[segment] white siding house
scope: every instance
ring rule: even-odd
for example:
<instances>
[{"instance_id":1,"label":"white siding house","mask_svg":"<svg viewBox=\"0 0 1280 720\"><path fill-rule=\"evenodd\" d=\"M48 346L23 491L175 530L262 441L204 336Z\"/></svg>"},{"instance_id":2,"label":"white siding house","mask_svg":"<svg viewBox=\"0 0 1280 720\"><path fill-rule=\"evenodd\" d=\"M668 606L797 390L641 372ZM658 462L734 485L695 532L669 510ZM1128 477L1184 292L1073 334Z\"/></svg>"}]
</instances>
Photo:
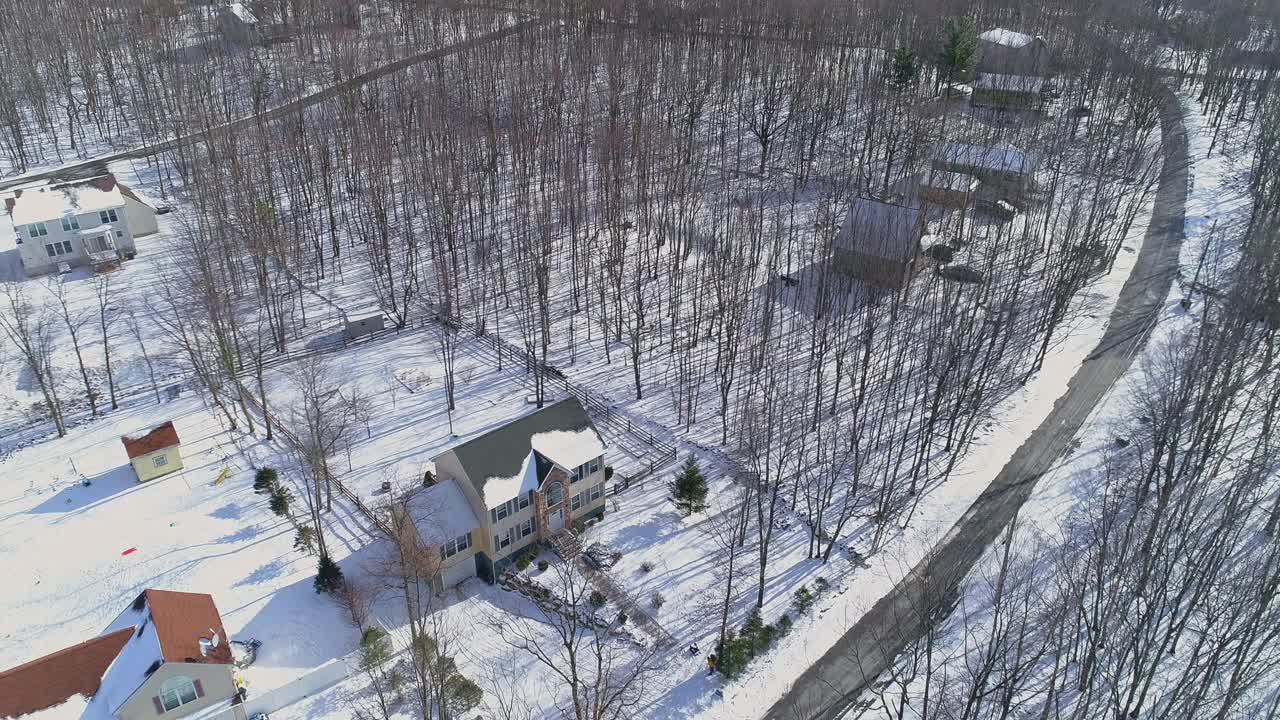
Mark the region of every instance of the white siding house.
<instances>
[{"instance_id":1,"label":"white siding house","mask_svg":"<svg viewBox=\"0 0 1280 720\"><path fill-rule=\"evenodd\" d=\"M48 183L17 188L5 200L7 215L12 223L21 260L27 275L40 275L56 271L63 262L70 267L97 265L132 258L136 253L135 238L156 232L158 228L154 210L110 174L74 182Z\"/></svg>"}]
</instances>

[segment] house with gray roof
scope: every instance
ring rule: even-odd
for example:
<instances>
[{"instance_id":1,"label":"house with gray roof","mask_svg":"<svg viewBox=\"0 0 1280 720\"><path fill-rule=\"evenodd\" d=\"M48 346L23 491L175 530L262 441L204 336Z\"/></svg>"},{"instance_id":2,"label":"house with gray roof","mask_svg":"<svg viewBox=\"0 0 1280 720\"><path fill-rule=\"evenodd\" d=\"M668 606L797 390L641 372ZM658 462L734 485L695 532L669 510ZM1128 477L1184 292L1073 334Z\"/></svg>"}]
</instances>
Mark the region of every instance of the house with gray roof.
<instances>
[{"instance_id":1,"label":"house with gray roof","mask_svg":"<svg viewBox=\"0 0 1280 720\"><path fill-rule=\"evenodd\" d=\"M1044 38L1002 28L996 28L980 34L979 39L981 56L976 68L978 72L1005 75L1043 77L1049 75L1050 47Z\"/></svg>"},{"instance_id":2,"label":"house with gray roof","mask_svg":"<svg viewBox=\"0 0 1280 720\"><path fill-rule=\"evenodd\" d=\"M918 208L856 197L834 242L833 265L838 271L876 287L900 289L908 284L915 270L920 251L920 239L923 233L923 219Z\"/></svg>"},{"instance_id":3,"label":"house with gray roof","mask_svg":"<svg viewBox=\"0 0 1280 720\"><path fill-rule=\"evenodd\" d=\"M522 552L535 543L603 518L605 501L604 441L580 402L569 397L460 444L433 458L433 484L411 494L403 503L426 545L439 548L441 559L440 586L449 587L477 574L491 583Z\"/></svg>"},{"instance_id":4,"label":"house with gray roof","mask_svg":"<svg viewBox=\"0 0 1280 720\"><path fill-rule=\"evenodd\" d=\"M934 155L932 161L933 169L938 172L960 173L976 177L993 196L1022 196L1033 186L1034 174L1042 159L1038 154L1024 151L1010 144L984 145L957 143L947 143L940 147Z\"/></svg>"}]
</instances>

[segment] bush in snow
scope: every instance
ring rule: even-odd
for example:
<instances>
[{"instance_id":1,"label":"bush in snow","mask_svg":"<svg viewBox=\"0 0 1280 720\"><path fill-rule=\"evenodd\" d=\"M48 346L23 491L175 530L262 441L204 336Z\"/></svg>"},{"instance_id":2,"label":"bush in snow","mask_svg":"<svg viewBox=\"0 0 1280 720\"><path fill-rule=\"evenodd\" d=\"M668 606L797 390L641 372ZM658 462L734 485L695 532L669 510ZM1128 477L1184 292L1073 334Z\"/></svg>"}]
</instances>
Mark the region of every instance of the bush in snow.
<instances>
[{"instance_id":1,"label":"bush in snow","mask_svg":"<svg viewBox=\"0 0 1280 720\"><path fill-rule=\"evenodd\" d=\"M545 572L549 567L549 562L544 559L540 559L537 563L538 571Z\"/></svg>"},{"instance_id":2,"label":"bush in snow","mask_svg":"<svg viewBox=\"0 0 1280 720\"><path fill-rule=\"evenodd\" d=\"M640 566L640 571L646 574L650 572L654 569L653 563L649 561L643 561Z\"/></svg>"},{"instance_id":3,"label":"bush in snow","mask_svg":"<svg viewBox=\"0 0 1280 720\"><path fill-rule=\"evenodd\" d=\"M625 625L629 619L627 613L624 611L619 611L617 618L618 625Z\"/></svg>"},{"instance_id":4,"label":"bush in snow","mask_svg":"<svg viewBox=\"0 0 1280 720\"><path fill-rule=\"evenodd\" d=\"M269 506L273 513L282 517L288 515L291 498L291 492L286 488L277 486L271 493Z\"/></svg>"},{"instance_id":5,"label":"bush in snow","mask_svg":"<svg viewBox=\"0 0 1280 720\"><path fill-rule=\"evenodd\" d=\"M593 590L589 597L590 604L595 607L602 607L607 601L606 597L600 590Z\"/></svg>"},{"instance_id":6,"label":"bush in snow","mask_svg":"<svg viewBox=\"0 0 1280 720\"><path fill-rule=\"evenodd\" d=\"M677 507L686 515L704 510L706 506L707 488L706 481L699 469L695 458L691 455L686 461L675 479L668 484L671 498Z\"/></svg>"},{"instance_id":7,"label":"bush in snow","mask_svg":"<svg viewBox=\"0 0 1280 720\"><path fill-rule=\"evenodd\" d=\"M665 603L665 598L660 592L654 591L652 598L652 605L655 610L659 610Z\"/></svg>"},{"instance_id":8,"label":"bush in snow","mask_svg":"<svg viewBox=\"0 0 1280 720\"><path fill-rule=\"evenodd\" d=\"M532 562L531 558L527 554L517 559L516 563L517 570L522 571L527 570L530 566Z\"/></svg>"},{"instance_id":9,"label":"bush in snow","mask_svg":"<svg viewBox=\"0 0 1280 720\"><path fill-rule=\"evenodd\" d=\"M278 477L276 469L264 467L256 470L253 486L254 492L258 494L270 494L274 492L278 483Z\"/></svg>"},{"instance_id":10,"label":"bush in snow","mask_svg":"<svg viewBox=\"0 0 1280 720\"><path fill-rule=\"evenodd\" d=\"M738 633L729 632L723 645L719 649L716 668L729 679L737 678L745 669L752 659L766 652L774 642L791 627L791 619L785 615L779 621L777 626L765 624L758 608L754 609Z\"/></svg>"},{"instance_id":11,"label":"bush in snow","mask_svg":"<svg viewBox=\"0 0 1280 720\"><path fill-rule=\"evenodd\" d=\"M342 572L338 565L327 555L321 555L318 564L317 576L314 581L314 586L317 593L331 593L339 589L342 585L344 580Z\"/></svg>"},{"instance_id":12,"label":"bush in snow","mask_svg":"<svg viewBox=\"0 0 1280 720\"><path fill-rule=\"evenodd\" d=\"M793 606L798 614L803 614L807 612L812 605L815 599L814 594L810 591L806 585L803 585L797 589L793 595Z\"/></svg>"},{"instance_id":13,"label":"bush in snow","mask_svg":"<svg viewBox=\"0 0 1280 720\"><path fill-rule=\"evenodd\" d=\"M315 554L315 532L313 527L304 525L299 527L295 534L294 545L294 549L309 554Z\"/></svg>"},{"instance_id":14,"label":"bush in snow","mask_svg":"<svg viewBox=\"0 0 1280 720\"><path fill-rule=\"evenodd\" d=\"M820 576L814 579L814 584L816 589L819 594L824 593L830 588L830 582L824 577Z\"/></svg>"}]
</instances>

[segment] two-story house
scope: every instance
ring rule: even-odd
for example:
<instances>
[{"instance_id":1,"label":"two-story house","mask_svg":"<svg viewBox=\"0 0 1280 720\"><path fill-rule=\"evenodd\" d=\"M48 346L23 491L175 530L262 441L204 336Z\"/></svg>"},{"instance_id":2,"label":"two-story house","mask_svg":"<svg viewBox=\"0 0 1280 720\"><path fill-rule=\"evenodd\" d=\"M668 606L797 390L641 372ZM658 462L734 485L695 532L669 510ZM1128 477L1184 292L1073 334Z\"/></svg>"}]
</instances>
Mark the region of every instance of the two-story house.
<instances>
[{"instance_id":1,"label":"two-story house","mask_svg":"<svg viewBox=\"0 0 1280 720\"><path fill-rule=\"evenodd\" d=\"M491 583L519 554L533 544L603 517L605 505L604 441L579 401L570 397L454 447L433 459L435 484L411 494L404 504L426 544L439 549L441 561L440 586L447 587L477 575Z\"/></svg>"},{"instance_id":2,"label":"two-story house","mask_svg":"<svg viewBox=\"0 0 1280 720\"><path fill-rule=\"evenodd\" d=\"M198 714L201 720L245 720L241 696L234 680L232 653L217 609L210 595L149 589L142 592L99 636L0 673L0 718L17 718L75 701L82 720L152 720L157 716L174 719Z\"/></svg>"},{"instance_id":3,"label":"two-story house","mask_svg":"<svg viewBox=\"0 0 1280 720\"><path fill-rule=\"evenodd\" d=\"M156 212L110 174L88 179L30 185L14 189L4 200L7 213L13 225L20 257L26 273L32 276L55 272L64 262L68 267L100 265L134 257L136 252L135 238L157 232Z\"/></svg>"}]
</instances>

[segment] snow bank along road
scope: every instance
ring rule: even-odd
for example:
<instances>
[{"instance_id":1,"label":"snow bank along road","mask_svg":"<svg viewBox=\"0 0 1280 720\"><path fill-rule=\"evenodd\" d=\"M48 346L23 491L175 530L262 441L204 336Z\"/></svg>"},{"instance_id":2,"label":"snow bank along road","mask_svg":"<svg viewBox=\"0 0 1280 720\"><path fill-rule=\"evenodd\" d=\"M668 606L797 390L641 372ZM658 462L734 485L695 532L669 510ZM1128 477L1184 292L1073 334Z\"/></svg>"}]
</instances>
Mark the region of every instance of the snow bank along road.
<instances>
[{"instance_id":1,"label":"snow bank along road","mask_svg":"<svg viewBox=\"0 0 1280 720\"><path fill-rule=\"evenodd\" d=\"M248 116L208 129L178 137L29 174L0 180L0 190L26 183L58 176L115 161L146 157L163 152L187 143L198 142L212 135L232 132L312 106L386 76L423 62L438 59L520 33L549 21L539 18L521 20L508 27L443 47L415 54L358 74L325 89L253 115Z\"/></svg>"},{"instance_id":2,"label":"snow bank along road","mask_svg":"<svg viewBox=\"0 0 1280 720\"><path fill-rule=\"evenodd\" d=\"M890 593L878 601L821 659L807 670L765 716L770 720L834 720L890 665L910 640L923 634L925 617L950 610L946 603L970 569L1014 517L1040 478L1065 451L1091 412L1144 346L1162 311L1178 266L1180 245L1183 239L1188 183L1187 139L1177 95L1164 85L1161 118L1163 165L1151 223L1132 272L1122 289L1105 334L1069 382L1068 388L1049 414L943 539Z\"/></svg>"}]
</instances>

